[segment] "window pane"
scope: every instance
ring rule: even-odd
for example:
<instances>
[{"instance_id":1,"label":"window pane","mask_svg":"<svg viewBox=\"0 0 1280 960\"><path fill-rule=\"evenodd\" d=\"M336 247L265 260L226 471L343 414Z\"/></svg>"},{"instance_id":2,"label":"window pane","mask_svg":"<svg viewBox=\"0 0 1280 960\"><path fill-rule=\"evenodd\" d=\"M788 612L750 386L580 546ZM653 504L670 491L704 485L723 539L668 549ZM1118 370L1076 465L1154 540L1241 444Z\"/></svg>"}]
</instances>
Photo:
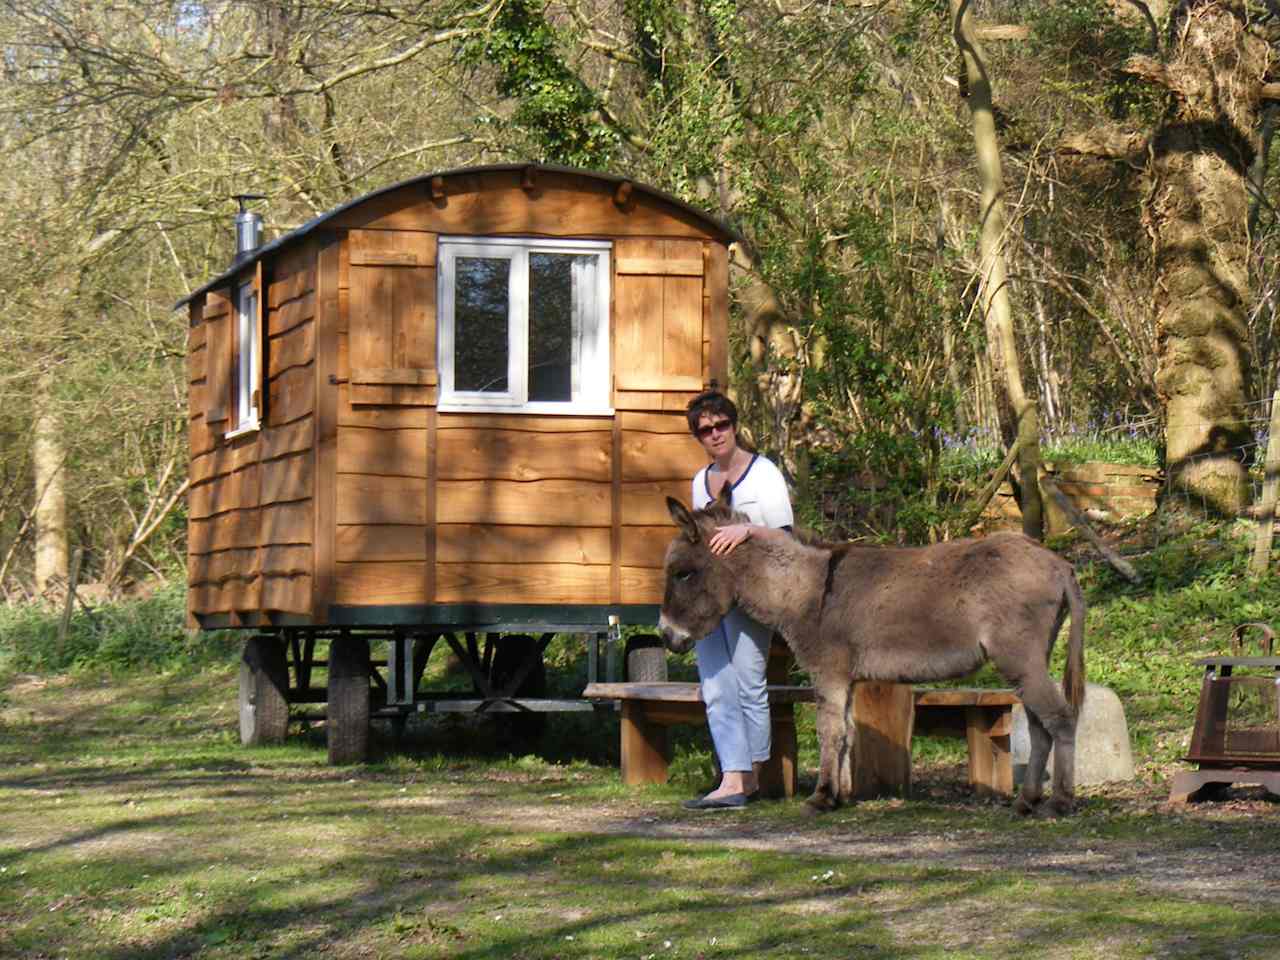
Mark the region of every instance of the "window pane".
<instances>
[{"instance_id":1,"label":"window pane","mask_svg":"<svg viewBox=\"0 0 1280 960\"><path fill-rule=\"evenodd\" d=\"M591 287L595 256L548 253L531 253L529 260L529 401L572 401L574 393L574 372L580 349L576 341L583 326L584 295Z\"/></svg>"},{"instance_id":2,"label":"window pane","mask_svg":"<svg viewBox=\"0 0 1280 960\"><path fill-rule=\"evenodd\" d=\"M256 418L259 412L254 401L254 393L258 391L260 382L260 345L257 335L256 319L258 315L258 297L256 291L249 294L247 312L249 317L247 345L250 359L248 377L249 386L248 395L249 418Z\"/></svg>"},{"instance_id":3,"label":"window pane","mask_svg":"<svg viewBox=\"0 0 1280 960\"><path fill-rule=\"evenodd\" d=\"M503 393L508 391L510 260L503 258L456 257L455 270L454 387L457 391Z\"/></svg>"},{"instance_id":4,"label":"window pane","mask_svg":"<svg viewBox=\"0 0 1280 960\"><path fill-rule=\"evenodd\" d=\"M235 373L237 386L236 419L237 427L252 423L258 414L253 400L253 394L258 389L259 367L256 318L257 314L257 295L251 285L244 285L238 289L236 357L236 369Z\"/></svg>"}]
</instances>

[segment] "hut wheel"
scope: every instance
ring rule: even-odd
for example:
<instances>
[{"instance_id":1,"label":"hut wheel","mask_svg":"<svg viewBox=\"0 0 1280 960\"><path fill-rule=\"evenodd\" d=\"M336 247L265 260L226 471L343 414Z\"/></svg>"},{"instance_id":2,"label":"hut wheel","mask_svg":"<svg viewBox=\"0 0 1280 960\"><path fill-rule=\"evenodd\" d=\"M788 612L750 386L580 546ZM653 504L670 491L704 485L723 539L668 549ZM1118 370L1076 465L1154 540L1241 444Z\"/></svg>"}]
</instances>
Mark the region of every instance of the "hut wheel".
<instances>
[{"instance_id":1,"label":"hut wheel","mask_svg":"<svg viewBox=\"0 0 1280 960\"><path fill-rule=\"evenodd\" d=\"M346 636L331 640L328 663L327 722L328 759L331 764L361 763L367 756L370 718L370 659L368 639Z\"/></svg>"},{"instance_id":2,"label":"hut wheel","mask_svg":"<svg viewBox=\"0 0 1280 960\"><path fill-rule=\"evenodd\" d=\"M270 634L259 634L249 638L243 651L239 674L239 716L241 741L244 746L284 742L287 731L288 711L287 695L289 683L285 644L280 637Z\"/></svg>"}]
</instances>

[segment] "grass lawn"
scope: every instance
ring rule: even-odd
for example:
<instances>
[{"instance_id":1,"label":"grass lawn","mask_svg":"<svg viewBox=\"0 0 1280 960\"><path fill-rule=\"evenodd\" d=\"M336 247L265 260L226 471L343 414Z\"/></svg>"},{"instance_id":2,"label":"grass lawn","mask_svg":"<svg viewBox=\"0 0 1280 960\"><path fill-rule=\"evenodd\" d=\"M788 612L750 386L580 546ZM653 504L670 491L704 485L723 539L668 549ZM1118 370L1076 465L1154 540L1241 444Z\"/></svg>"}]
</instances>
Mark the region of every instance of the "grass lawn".
<instances>
[{"instance_id":1,"label":"grass lawn","mask_svg":"<svg viewBox=\"0 0 1280 960\"><path fill-rule=\"evenodd\" d=\"M1057 822L1025 821L968 795L959 766L945 758L921 762L917 799L866 803L816 820L805 816L800 803L765 802L741 812L693 815L678 809L693 783L627 792L611 765L436 750L439 732L410 739L407 750L383 739L375 762L356 768L328 768L321 738L299 733L284 747L248 750L237 743L233 669L225 667L104 682L84 677L11 677L0 710L0 957L706 957L1169 957L1265 958L1280 955L1280 916L1274 908L1280 839L1273 806L1246 793L1229 803L1178 814L1161 809L1158 787L1143 783L1088 794L1079 817Z\"/></svg>"}]
</instances>

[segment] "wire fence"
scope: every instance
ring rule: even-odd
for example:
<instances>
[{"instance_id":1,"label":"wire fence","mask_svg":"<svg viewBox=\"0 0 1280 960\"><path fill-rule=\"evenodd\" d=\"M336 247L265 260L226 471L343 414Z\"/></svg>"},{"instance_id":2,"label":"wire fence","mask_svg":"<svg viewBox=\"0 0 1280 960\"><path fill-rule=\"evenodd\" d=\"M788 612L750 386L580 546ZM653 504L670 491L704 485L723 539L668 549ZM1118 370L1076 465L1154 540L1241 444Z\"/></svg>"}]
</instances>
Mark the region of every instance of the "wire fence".
<instances>
[{"instance_id":1,"label":"wire fence","mask_svg":"<svg viewBox=\"0 0 1280 960\"><path fill-rule=\"evenodd\" d=\"M1280 478L1280 442L1271 443L1271 432L1277 429L1272 410L1280 396L1280 390L1275 397L1244 403L1245 415L1230 422L1182 419L1169 424L1175 430L1203 436L1214 448L1185 455L1159 469L1159 488L1153 500L1152 546L1158 547L1163 539L1196 523L1209 525L1233 518L1256 523L1255 548L1251 570L1261 574L1269 568ZM1196 480L1229 463L1233 469L1222 471L1227 482L1238 466L1244 468L1245 489L1242 508L1236 509L1236 496L1224 497L1226 503L1200 491ZM1151 435L1159 427L1148 418L1132 424L1117 424L1108 428L1116 433ZM1236 435L1247 435L1249 439L1231 444L1220 443L1224 424Z\"/></svg>"}]
</instances>

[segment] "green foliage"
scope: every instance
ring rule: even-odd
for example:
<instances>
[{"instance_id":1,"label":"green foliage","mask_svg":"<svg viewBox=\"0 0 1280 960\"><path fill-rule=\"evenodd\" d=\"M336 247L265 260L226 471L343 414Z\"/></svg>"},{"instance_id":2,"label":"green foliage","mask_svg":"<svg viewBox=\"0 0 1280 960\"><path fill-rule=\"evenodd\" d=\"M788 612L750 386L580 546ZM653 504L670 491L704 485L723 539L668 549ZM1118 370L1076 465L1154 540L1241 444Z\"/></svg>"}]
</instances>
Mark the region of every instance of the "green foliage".
<instances>
[{"instance_id":1,"label":"green foliage","mask_svg":"<svg viewBox=\"0 0 1280 960\"><path fill-rule=\"evenodd\" d=\"M1151 467L1159 467L1160 443L1154 436L1138 431L1097 431L1048 442L1042 446L1042 456L1047 461L1064 464L1071 463L1101 462Z\"/></svg>"},{"instance_id":2,"label":"green foliage","mask_svg":"<svg viewBox=\"0 0 1280 960\"><path fill-rule=\"evenodd\" d=\"M109 672L183 668L223 660L239 649L240 639L233 633L189 632L185 626L186 590L181 582L166 584L149 597L129 599L96 607L91 615L79 605L71 618L65 638L59 638L62 612L40 604L0 605L0 673L25 672L52 673L70 669Z\"/></svg>"},{"instance_id":3,"label":"green foliage","mask_svg":"<svg viewBox=\"0 0 1280 960\"><path fill-rule=\"evenodd\" d=\"M1247 570L1252 547L1252 525L1202 523L1183 530L1133 560L1145 582L1135 587L1099 560L1078 569L1091 608L1086 642L1089 679L1114 688L1125 704L1136 750L1150 763L1169 762L1181 755L1191 728L1202 672L1193 662L1194 658L1230 653L1230 634L1239 623L1257 621L1275 623L1274 612L1280 608L1280 584L1274 576L1254 577Z\"/></svg>"},{"instance_id":4,"label":"green foliage","mask_svg":"<svg viewBox=\"0 0 1280 960\"><path fill-rule=\"evenodd\" d=\"M837 452L819 448L811 453L812 494L797 507L805 524L832 537L867 537L877 540L919 545L941 537L967 535L961 524L971 522L974 500L1004 456L994 436L982 429L960 427L944 390L937 397L937 424L911 433L874 426L848 438ZM1157 466L1156 441L1140 432L1095 430L1049 442L1041 449L1044 459L1060 465L1094 462ZM887 402L874 409L891 424L892 406Z\"/></svg>"},{"instance_id":5,"label":"green foliage","mask_svg":"<svg viewBox=\"0 0 1280 960\"><path fill-rule=\"evenodd\" d=\"M558 34L547 18L543 0L509 0L501 5L485 34L464 44L463 60L472 64L485 63L497 68L497 90L500 96L517 99L511 122L529 133L548 161L589 168L605 168L617 148L618 136L601 118L599 98L564 61Z\"/></svg>"},{"instance_id":6,"label":"green foliage","mask_svg":"<svg viewBox=\"0 0 1280 960\"><path fill-rule=\"evenodd\" d=\"M950 23L950 10L948 0L910 0L889 37L891 48L896 56L903 58L911 57L915 44L930 41L930 24L935 29L939 23Z\"/></svg>"},{"instance_id":7,"label":"green foliage","mask_svg":"<svg viewBox=\"0 0 1280 960\"><path fill-rule=\"evenodd\" d=\"M1139 17L1118 18L1115 5L1104 0L1069 0L1050 4L1036 5L1025 10L1026 21L1032 30L1031 49L1040 54L1065 52L1072 63L1080 67L1113 66L1131 54L1149 48L1154 39L1147 24Z\"/></svg>"},{"instance_id":8,"label":"green foliage","mask_svg":"<svg viewBox=\"0 0 1280 960\"><path fill-rule=\"evenodd\" d=\"M1156 122L1165 99L1158 89L1120 71L1119 67L1131 55L1156 53L1160 30L1131 11L1125 17L1118 16L1117 6L1104 0L1071 0L1030 6L1025 13L1032 32L1027 52L1047 65L1043 94L1064 96L1063 107L1069 100L1113 121L1130 120L1145 124Z\"/></svg>"}]
</instances>

